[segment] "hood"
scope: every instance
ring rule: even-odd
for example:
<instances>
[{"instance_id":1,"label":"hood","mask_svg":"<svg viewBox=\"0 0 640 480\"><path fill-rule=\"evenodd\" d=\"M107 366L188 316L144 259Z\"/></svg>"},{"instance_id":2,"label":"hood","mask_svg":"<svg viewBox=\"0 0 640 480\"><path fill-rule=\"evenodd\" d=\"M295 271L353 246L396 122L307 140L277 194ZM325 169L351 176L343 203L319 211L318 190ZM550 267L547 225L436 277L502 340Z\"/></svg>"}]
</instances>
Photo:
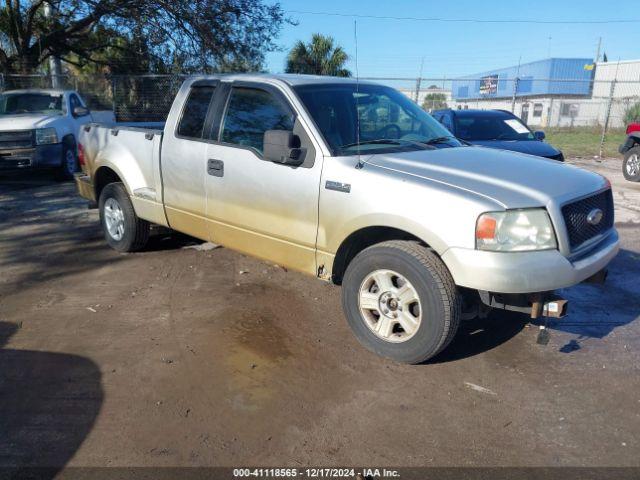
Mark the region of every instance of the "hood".
<instances>
[{"instance_id":1,"label":"hood","mask_svg":"<svg viewBox=\"0 0 640 480\"><path fill-rule=\"evenodd\" d=\"M492 200L505 208L523 208L547 206L550 202L561 203L600 190L606 186L607 180L600 175L563 163L534 156L480 147L460 147L443 149L373 155L367 159L366 163L414 176L470 192Z\"/></svg>"},{"instance_id":2,"label":"hood","mask_svg":"<svg viewBox=\"0 0 640 480\"><path fill-rule=\"evenodd\" d=\"M535 140L480 140L476 141L471 141L472 144L497 149L502 149L539 156L548 157L559 155L560 151L549 144L541 141Z\"/></svg>"},{"instance_id":3,"label":"hood","mask_svg":"<svg viewBox=\"0 0 640 480\"><path fill-rule=\"evenodd\" d=\"M50 125L62 116L60 115L29 114L17 114L13 115L0 115L0 131L25 130L49 127L53 125Z\"/></svg>"}]
</instances>

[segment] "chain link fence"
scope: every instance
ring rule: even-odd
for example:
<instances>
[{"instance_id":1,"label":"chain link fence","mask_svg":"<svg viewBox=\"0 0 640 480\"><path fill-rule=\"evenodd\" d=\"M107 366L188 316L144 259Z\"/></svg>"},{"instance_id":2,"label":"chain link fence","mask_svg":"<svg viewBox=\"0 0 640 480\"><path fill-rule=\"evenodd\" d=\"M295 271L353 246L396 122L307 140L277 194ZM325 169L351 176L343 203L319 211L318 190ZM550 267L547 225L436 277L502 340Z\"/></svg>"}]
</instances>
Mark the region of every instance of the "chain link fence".
<instances>
[{"instance_id":1,"label":"chain link fence","mask_svg":"<svg viewBox=\"0 0 640 480\"><path fill-rule=\"evenodd\" d=\"M634 119L640 119L640 81L618 80L579 80L524 78L506 79L489 76L481 78L362 78L391 86L401 91L428 111L448 108L455 109L503 109L514 113L533 129L545 129L549 143L559 142L569 156L616 156L617 145L622 141L626 124ZM118 122L163 122L166 118L174 97L187 75L123 75L59 76L54 78L41 75L0 75L0 91L33 88L59 88L78 90L90 109L113 111Z\"/></svg>"},{"instance_id":2,"label":"chain link fence","mask_svg":"<svg viewBox=\"0 0 640 480\"><path fill-rule=\"evenodd\" d=\"M0 75L0 91L23 89L39 89L50 88L75 90L79 92L90 110L108 110L113 112L118 122L161 122L165 121L173 99L187 75L94 75L76 76L64 75L53 78L49 76L35 75Z\"/></svg>"}]
</instances>

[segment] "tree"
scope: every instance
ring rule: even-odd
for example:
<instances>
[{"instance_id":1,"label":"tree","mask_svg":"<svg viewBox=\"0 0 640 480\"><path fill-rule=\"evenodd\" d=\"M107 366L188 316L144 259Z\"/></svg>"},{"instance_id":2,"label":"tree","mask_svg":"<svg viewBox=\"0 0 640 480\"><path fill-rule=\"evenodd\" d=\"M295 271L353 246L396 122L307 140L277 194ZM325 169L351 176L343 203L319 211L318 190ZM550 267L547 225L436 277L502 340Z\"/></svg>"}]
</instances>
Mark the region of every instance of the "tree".
<instances>
[{"instance_id":1,"label":"tree","mask_svg":"<svg viewBox=\"0 0 640 480\"><path fill-rule=\"evenodd\" d=\"M446 101L447 99L445 94L441 93L430 93L425 96L423 101L422 108L425 110L433 110L444 109L448 108Z\"/></svg>"},{"instance_id":2,"label":"tree","mask_svg":"<svg viewBox=\"0 0 640 480\"><path fill-rule=\"evenodd\" d=\"M640 121L640 103L636 103L626 108L623 119L625 124L627 125L631 123Z\"/></svg>"},{"instance_id":3,"label":"tree","mask_svg":"<svg viewBox=\"0 0 640 480\"><path fill-rule=\"evenodd\" d=\"M285 71L288 73L294 73L311 74L344 77L351 77L351 72L343 66L349 58L343 48L336 45L333 38L316 33L312 35L312 40L308 43L298 41L288 54Z\"/></svg>"},{"instance_id":4,"label":"tree","mask_svg":"<svg viewBox=\"0 0 640 480\"><path fill-rule=\"evenodd\" d=\"M273 42L284 22L288 21L278 3L267 5L261 0L7 0L0 10L0 71L5 72L32 73L51 56L57 56L69 63L80 67L87 64L108 65L114 63L120 67L151 71L178 64L184 71L221 71L231 67L249 70L260 69L266 52L277 48ZM45 2L51 5L54 14L47 17L44 13Z\"/></svg>"}]
</instances>

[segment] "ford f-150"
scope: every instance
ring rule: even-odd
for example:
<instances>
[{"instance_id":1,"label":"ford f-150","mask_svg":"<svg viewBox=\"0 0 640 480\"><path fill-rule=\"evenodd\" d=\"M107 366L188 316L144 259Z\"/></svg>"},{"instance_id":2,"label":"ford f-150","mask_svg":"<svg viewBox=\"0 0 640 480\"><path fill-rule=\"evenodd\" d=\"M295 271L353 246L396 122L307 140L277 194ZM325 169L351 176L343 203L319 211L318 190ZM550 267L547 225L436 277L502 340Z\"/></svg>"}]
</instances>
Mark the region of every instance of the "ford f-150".
<instances>
[{"instance_id":1,"label":"ford f-150","mask_svg":"<svg viewBox=\"0 0 640 480\"><path fill-rule=\"evenodd\" d=\"M461 319L481 314L494 307L525 312L534 317L563 315L565 303L552 292L585 281L603 280L607 265L618 251L611 186L603 176L550 160L518 153L464 145L404 95L389 87L353 79L292 75L225 75L196 77L186 80L176 97L163 129L86 125L80 135L80 160L83 172L75 175L80 194L97 205L107 244L123 253L143 249L154 223L342 285L344 313L351 328L362 344L378 354L409 363L422 362L443 350L453 338Z\"/></svg>"}]
</instances>

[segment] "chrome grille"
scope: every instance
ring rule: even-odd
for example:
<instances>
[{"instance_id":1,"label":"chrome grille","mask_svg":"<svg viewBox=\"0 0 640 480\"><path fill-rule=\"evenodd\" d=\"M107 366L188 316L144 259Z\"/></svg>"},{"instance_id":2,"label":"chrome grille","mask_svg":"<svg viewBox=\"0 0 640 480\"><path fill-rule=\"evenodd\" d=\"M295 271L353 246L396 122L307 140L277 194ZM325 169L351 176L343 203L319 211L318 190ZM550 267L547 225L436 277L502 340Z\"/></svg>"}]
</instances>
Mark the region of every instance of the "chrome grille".
<instances>
[{"instance_id":1,"label":"chrome grille","mask_svg":"<svg viewBox=\"0 0 640 480\"><path fill-rule=\"evenodd\" d=\"M33 130L24 130L20 131L6 131L0 132L0 149L12 149L29 148L33 146L34 142L34 135Z\"/></svg>"},{"instance_id":2,"label":"chrome grille","mask_svg":"<svg viewBox=\"0 0 640 480\"><path fill-rule=\"evenodd\" d=\"M572 251L576 249L586 242L612 228L614 223L614 208L612 192L609 188L601 193L567 204L562 207L562 212L565 222L569 239L570 245ZM602 217L600 221L594 225L588 222L588 215L596 209L602 210Z\"/></svg>"}]
</instances>

